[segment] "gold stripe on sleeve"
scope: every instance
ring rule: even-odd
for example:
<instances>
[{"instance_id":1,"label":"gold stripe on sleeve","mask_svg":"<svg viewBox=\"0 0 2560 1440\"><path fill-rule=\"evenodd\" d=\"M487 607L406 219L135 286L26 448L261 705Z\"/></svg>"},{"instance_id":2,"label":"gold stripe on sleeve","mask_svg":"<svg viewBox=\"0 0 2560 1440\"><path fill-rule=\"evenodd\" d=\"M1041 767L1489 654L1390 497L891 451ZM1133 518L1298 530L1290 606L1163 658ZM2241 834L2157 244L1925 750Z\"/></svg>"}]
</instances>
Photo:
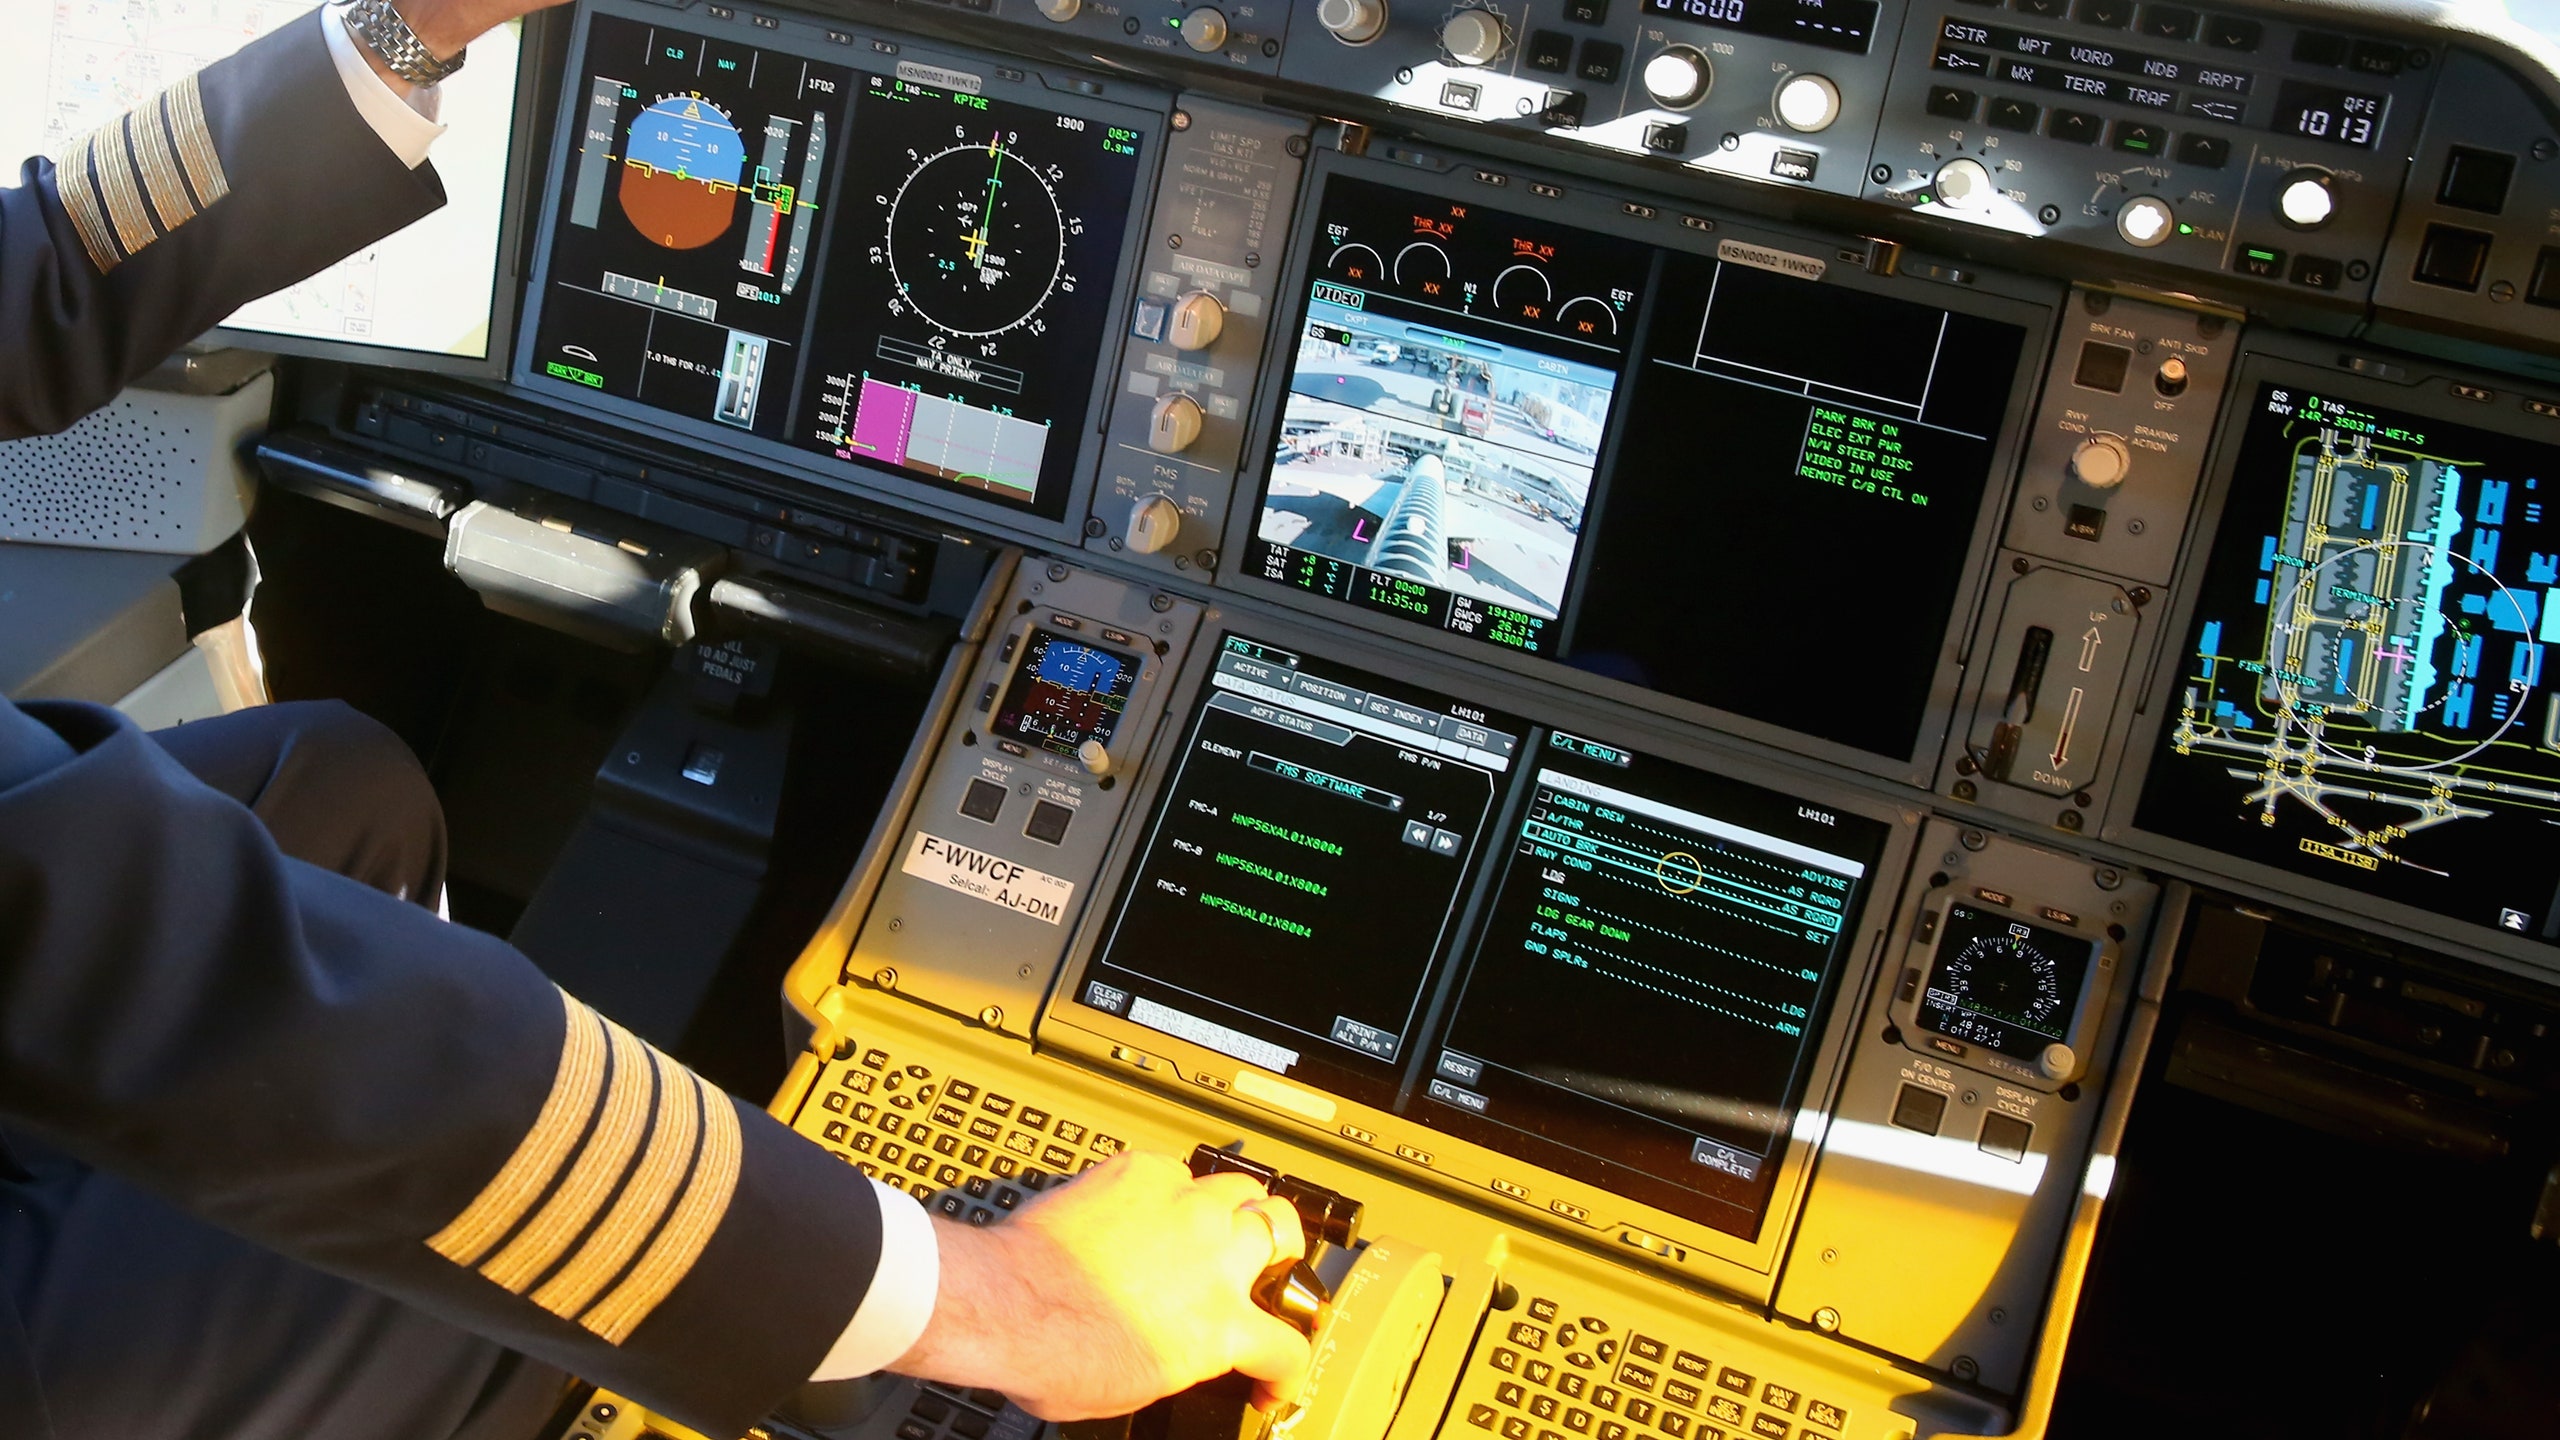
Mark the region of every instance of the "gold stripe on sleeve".
<instances>
[{"instance_id":1,"label":"gold stripe on sleeve","mask_svg":"<svg viewBox=\"0 0 2560 1440\"><path fill-rule=\"evenodd\" d=\"M584 1005L562 993L564 1032L561 1053L551 1090L535 1120L513 1154L473 1201L428 1243L435 1252L458 1265L471 1266L521 1221L551 1184L588 1127L602 1089L606 1045L602 1020Z\"/></svg>"},{"instance_id":2,"label":"gold stripe on sleeve","mask_svg":"<svg viewBox=\"0 0 2560 1440\"><path fill-rule=\"evenodd\" d=\"M657 1078L645 1045L621 1026L605 1021L611 1044L611 1066L602 1109L594 1128L558 1186L522 1230L479 1267L482 1274L510 1292L522 1294L560 1262L587 1229L635 1157L653 1114Z\"/></svg>"},{"instance_id":3,"label":"gold stripe on sleeve","mask_svg":"<svg viewBox=\"0 0 2560 1440\"><path fill-rule=\"evenodd\" d=\"M190 75L170 88L161 98L186 174L200 206L209 208L230 193L227 176L207 125L197 76Z\"/></svg>"},{"instance_id":4,"label":"gold stripe on sleeve","mask_svg":"<svg viewBox=\"0 0 2560 1440\"><path fill-rule=\"evenodd\" d=\"M94 136L84 136L66 152L56 170L56 193L93 264L101 275L111 273L124 258L114 241L103 205L98 196L91 177L91 153L94 147Z\"/></svg>"},{"instance_id":5,"label":"gold stripe on sleeve","mask_svg":"<svg viewBox=\"0 0 2560 1440\"><path fill-rule=\"evenodd\" d=\"M744 1140L733 1104L725 1094L698 1076L687 1076L702 1099L703 1135L699 1156L677 1207L629 1275L577 1322L610 1344L621 1345L687 1277L726 1217L741 1174Z\"/></svg>"},{"instance_id":6,"label":"gold stripe on sleeve","mask_svg":"<svg viewBox=\"0 0 2560 1440\"><path fill-rule=\"evenodd\" d=\"M174 231L195 217L197 211L178 168L165 125L163 104L152 104L132 113L129 118L136 162L164 235Z\"/></svg>"},{"instance_id":7,"label":"gold stripe on sleeve","mask_svg":"<svg viewBox=\"0 0 2560 1440\"><path fill-rule=\"evenodd\" d=\"M146 208L134 169L123 117L101 128L96 134L94 149L99 183L120 242L129 260L156 242L161 237Z\"/></svg>"},{"instance_id":8,"label":"gold stripe on sleeve","mask_svg":"<svg viewBox=\"0 0 2560 1440\"><path fill-rule=\"evenodd\" d=\"M684 1069L652 1047L647 1052L657 1078L656 1118L638 1168L608 1211L566 1265L534 1291L530 1299L564 1319L575 1319L617 1275L621 1274L673 1207L694 1157L701 1126L702 1097Z\"/></svg>"}]
</instances>

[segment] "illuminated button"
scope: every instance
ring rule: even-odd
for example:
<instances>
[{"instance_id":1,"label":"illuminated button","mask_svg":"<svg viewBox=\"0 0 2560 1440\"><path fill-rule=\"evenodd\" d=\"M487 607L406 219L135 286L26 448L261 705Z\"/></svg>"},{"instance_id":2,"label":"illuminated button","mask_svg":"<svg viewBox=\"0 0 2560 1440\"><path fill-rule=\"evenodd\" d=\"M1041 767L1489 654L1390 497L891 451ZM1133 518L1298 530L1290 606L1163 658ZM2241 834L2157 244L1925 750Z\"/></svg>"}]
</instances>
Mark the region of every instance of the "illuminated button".
<instances>
[{"instance_id":1,"label":"illuminated button","mask_svg":"<svg viewBox=\"0 0 2560 1440\"><path fill-rule=\"evenodd\" d=\"M2129 199L2119 209L2115 222L2120 235L2129 243L2141 248L2158 246L2171 236L2175 228L2174 213L2168 203L2154 196L2143 195Z\"/></svg>"},{"instance_id":2,"label":"illuminated button","mask_svg":"<svg viewBox=\"0 0 2560 1440\"><path fill-rule=\"evenodd\" d=\"M1727 1366L1718 1376L1716 1383L1719 1388L1746 1398L1750 1397L1756 1378L1750 1373Z\"/></svg>"},{"instance_id":3,"label":"illuminated button","mask_svg":"<svg viewBox=\"0 0 2560 1440\"><path fill-rule=\"evenodd\" d=\"M1531 1398L1528 1408L1534 1418L1550 1421L1556 1419L1562 1404L1555 1395L1541 1394Z\"/></svg>"},{"instance_id":4,"label":"illuminated button","mask_svg":"<svg viewBox=\"0 0 2560 1440\"><path fill-rule=\"evenodd\" d=\"M1562 1394L1571 1399L1584 1399L1589 1388L1589 1382L1585 1376L1578 1374L1569 1374L1558 1378L1557 1387Z\"/></svg>"},{"instance_id":5,"label":"illuminated button","mask_svg":"<svg viewBox=\"0 0 2560 1440\"><path fill-rule=\"evenodd\" d=\"M1668 108L1685 109L1701 101L1712 87L1713 75L1712 65L1704 53L1685 45L1673 45L1646 61L1642 74L1643 87L1654 102Z\"/></svg>"},{"instance_id":6,"label":"illuminated button","mask_svg":"<svg viewBox=\"0 0 2560 1440\"><path fill-rule=\"evenodd\" d=\"M1637 1360L1657 1363L1664 1359L1667 1347L1659 1340L1646 1335L1639 1334L1629 1337L1628 1346L1630 1355Z\"/></svg>"},{"instance_id":7,"label":"illuminated button","mask_svg":"<svg viewBox=\"0 0 2560 1440\"><path fill-rule=\"evenodd\" d=\"M1620 1367L1617 1378L1620 1385L1626 1389L1650 1393L1656 1388L1660 1378L1655 1372L1645 1367L1630 1363Z\"/></svg>"},{"instance_id":8,"label":"illuminated button","mask_svg":"<svg viewBox=\"0 0 2560 1440\"><path fill-rule=\"evenodd\" d=\"M1509 1341L1527 1351L1536 1352L1545 1349L1547 1338L1546 1330L1522 1320L1513 1323L1508 1332Z\"/></svg>"},{"instance_id":9,"label":"illuminated button","mask_svg":"<svg viewBox=\"0 0 2560 1440\"><path fill-rule=\"evenodd\" d=\"M1676 1440L1685 1440L1692 1422L1688 1416L1675 1412L1664 1412L1658 1423L1664 1433ZM1700 1440L1717 1440L1717 1433L1710 1428L1700 1431Z\"/></svg>"},{"instance_id":10,"label":"illuminated button","mask_svg":"<svg viewBox=\"0 0 2560 1440\"><path fill-rule=\"evenodd\" d=\"M1341 43L1356 45L1368 43L1382 33L1387 21L1387 8L1383 0L1321 0L1317 13L1318 22Z\"/></svg>"},{"instance_id":11,"label":"illuminated button","mask_svg":"<svg viewBox=\"0 0 2560 1440\"><path fill-rule=\"evenodd\" d=\"M1703 1381L1710 1376L1712 1367L1706 1358L1693 1352L1681 1351L1674 1358L1672 1363L1676 1373Z\"/></svg>"},{"instance_id":12,"label":"illuminated button","mask_svg":"<svg viewBox=\"0 0 2560 1440\"><path fill-rule=\"evenodd\" d=\"M1522 1371L1524 1378L1534 1385L1546 1385L1554 1375L1554 1367L1550 1363L1539 1360L1530 1360L1524 1363Z\"/></svg>"},{"instance_id":13,"label":"illuminated button","mask_svg":"<svg viewBox=\"0 0 2560 1440\"><path fill-rule=\"evenodd\" d=\"M1528 1420L1522 1416L1509 1416L1502 1421L1501 1432L1505 1440L1530 1440L1532 1428Z\"/></svg>"},{"instance_id":14,"label":"illuminated button","mask_svg":"<svg viewBox=\"0 0 2560 1440\"><path fill-rule=\"evenodd\" d=\"M1791 129L1805 133L1818 132L1828 127L1840 116L1841 104L1838 88L1829 78L1817 74L1792 75L1779 84L1774 101L1777 117Z\"/></svg>"},{"instance_id":15,"label":"illuminated button","mask_svg":"<svg viewBox=\"0 0 2560 1440\"><path fill-rule=\"evenodd\" d=\"M2298 229L2311 230L2325 225L2334 215L2335 199L2327 172L2306 169L2293 172L2281 184L2276 205L2279 217L2288 225Z\"/></svg>"},{"instance_id":16,"label":"illuminated button","mask_svg":"<svg viewBox=\"0 0 2560 1440\"><path fill-rule=\"evenodd\" d=\"M1553 1300L1545 1298L1532 1298L1527 1307L1527 1313L1530 1318L1542 1324L1554 1322L1560 1313L1559 1307Z\"/></svg>"},{"instance_id":17,"label":"illuminated button","mask_svg":"<svg viewBox=\"0 0 2560 1440\"><path fill-rule=\"evenodd\" d=\"M1627 1402L1624 1413L1630 1423L1641 1425L1652 1422L1655 1416L1655 1406L1653 1402L1643 1399L1635 1399Z\"/></svg>"},{"instance_id":18,"label":"illuminated button","mask_svg":"<svg viewBox=\"0 0 2560 1440\"><path fill-rule=\"evenodd\" d=\"M1505 24L1500 17L1486 10L1470 8L1460 10L1446 19L1439 30L1441 46L1457 64L1469 66L1488 65L1501 56L1508 40Z\"/></svg>"},{"instance_id":19,"label":"illuminated button","mask_svg":"<svg viewBox=\"0 0 2560 1440\"><path fill-rule=\"evenodd\" d=\"M1784 1417L1764 1412L1756 1412L1751 1416L1750 1431L1755 1440L1786 1440L1792 1427Z\"/></svg>"},{"instance_id":20,"label":"illuminated button","mask_svg":"<svg viewBox=\"0 0 2560 1440\"><path fill-rule=\"evenodd\" d=\"M1809 1401L1806 1407L1805 1418L1811 1424L1835 1431L1845 1429L1847 1416L1845 1409L1822 1401Z\"/></svg>"},{"instance_id":21,"label":"illuminated button","mask_svg":"<svg viewBox=\"0 0 2560 1440\"><path fill-rule=\"evenodd\" d=\"M1505 1382L1498 1385L1495 1398L1498 1404L1515 1409L1524 1408L1526 1401L1526 1393L1522 1385L1517 1382Z\"/></svg>"},{"instance_id":22,"label":"illuminated button","mask_svg":"<svg viewBox=\"0 0 2560 1440\"><path fill-rule=\"evenodd\" d=\"M1477 1428L1489 1430L1493 1428L1497 1414L1492 1406L1479 1402L1470 1405L1468 1416L1469 1423Z\"/></svg>"},{"instance_id":23,"label":"illuminated button","mask_svg":"<svg viewBox=\"0 0 2560 1440\"><path fill-rule=\"evenodd\" d=\"M1225 46L1229 33L1226 17L1214 7L1200 7L1187 13L1178 24L1177 29L1185 43L1196 52L1209 54Z\"/></svg>"},{"instance_id":24,"label":"illuminated button","mask_svg":"<svg viewBox=\"0 0 2560 1440\"><path fill-rule=\"evenodd\" d=\"M1969 157L1960 157L1945 164L1937 171L1932 187L1938 204L1957 211L1978 212L1988 208L1995 193L1991 175L1980 162Z\"/></svg>"},{"instance_id":25,"label":"illuminated button","mask_svg":"<svg viewBox=\"0 0 2560 1440\"><path fill-rule=\"evenodd\" d=\"M1763 1386L1760 1403L1764 1406L1792 1414L1797 1408L1801 1399L1799 1392L1770 1381Z\"/></svg>"},{"instance_id":26,"label":"illuminated button","mask_svg":"<svg viewBox=\"0 0 2560 1440\"><path fill-rule=\"evenodd\" d=\"M1688 1408L1695 1408L1704 1394L1700 1388L1685 1381L1666 1379L1663 1383L1662 1395L1665 1401Z\"/></svg>"}]
</instances>

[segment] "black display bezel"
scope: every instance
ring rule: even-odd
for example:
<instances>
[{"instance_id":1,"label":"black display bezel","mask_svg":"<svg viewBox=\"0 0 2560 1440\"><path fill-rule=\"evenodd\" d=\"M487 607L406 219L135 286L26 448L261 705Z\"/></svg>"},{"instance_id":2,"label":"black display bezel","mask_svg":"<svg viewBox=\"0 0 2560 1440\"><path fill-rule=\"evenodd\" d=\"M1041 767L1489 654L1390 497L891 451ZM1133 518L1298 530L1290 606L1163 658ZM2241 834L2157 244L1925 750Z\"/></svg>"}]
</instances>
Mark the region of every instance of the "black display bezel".
<instances>
[{"instance_id":1,"label":"black display bezel","mask_svg":"<svg viewBox=\"0 0 2560 1440\"><path fill-rule=\"evenodd\" d=\"M2141 708L2133 719L2099 836L2171 869L2296 905L2331 909L2358 916L2411 942L2496 957L2547 972L2560 972L2560 946L2374 895L2363 889L2237 856L2176 837L2138 828L2135 820L2164 734L2175 719L2173 700L2205 578L2233 490L2237 461L2249 430L2247 410L2264 383L2297 383L2344 400L2560 447L2560 423L2525 410L2527 404L2546 406L2560 416L2560 391L2519 390L2511 377L2483 376L2429 366L2410 380L2383 379L2415 368L2405 359L2340 352L2335 345L2287 336L2256 339L2234 366L2227 393L2242 403L2224 408L2208 462L2203 500L2182 552L2176 594L2153 643L2151 658L2133 695ZM2535 426L2551 426L2551 436L2539 440L2530 433ZM2491 397L2485 406L2457 389Z\"/></svg>"},{"instance_id":2,"label":"black display bezel","mask_svg":"<svg viewBox=\"0 0 2560 1440\"><path fill-rule=\"evenodd\" d=\"M2019 326L2024 335L1965 554L1910 755L1892 756L1817 737L1535 656L1419 625L1249 574L1244 562L1256 535L1268 467L1287 403L1298 327L1274 323L1222 538L1220 587L1499 669L1560 683L1596 696L1904 783L1926 786L1949 730L1962 677L1961 654L1976 618L2026 440L2028 418L2050 353L2062 292L2059 286L2018 277L1967 276L1964 286L1925 279L1907 257L1897 275L1873 275L1839 241L1720 217L1667 212L1650 203L1569 185L1563 178L1506 172L1494 187L1471 165L1406 163L1351 156L1327 147L1310 164L1290 242L1290 258L1273 294L1300 297L1309 283L1326 182L1339 175L1397 186L1433 197L1532 213L1574 227L1712 259L1728 246L1806 258L1824 269L1820 282ZM1589 507L1603 514L1625 424L1617 423L1604 438ZM1567 615L1579 601L1586 571L1579 564L1566 599ZM1277 313L1296 316L1296 300L1283 300ZM1586 538L1577 551L1586 561L1592 541Z\"/></svg>"},{"instance_id":3,"label":"black display bezel","mask_svg":"<svg viewBox=\"0 0 2560 1440\"><path fill-rule=\"evenodd\" d=\"M952 486L901 479L895 469L827 460L800 446L666 411L543 374L534 353L550 278L551 259L583 104L574 84L562 85L557 112L509 379L510 389L672 436L711 451L737 454L757 465L824 488L1018 534L1027 532L1072 547L1083 532L1111 389L1103 378L1116 373L1123 336L1115 323L1096 336L1091 365L1096 377L1081 417L1061 417L1055 441L1075 446L1054 518L1035 507L980 499ZM1170 129L1171 95L1124 80L1030 72L1012 59L860 28L788 18L669 10L648 0L588 0L579 7L574 29L554 59L565 75L583 64L595 15L670 28L760 50L783 53L863 73L897 73L905 66L926 77L954 71L974 77L982 93L1058 114L1138 131L1141 149L1123 224L1123 239L1101 315L1124 316L1135 292L1145 230ZM836 244L833 219L823 222L814 247L823 256ZM859 135L848 133L830 164L835 180ZM823 298L823 278L812 290L812 304Z\"/></svg>"}]
</instances>

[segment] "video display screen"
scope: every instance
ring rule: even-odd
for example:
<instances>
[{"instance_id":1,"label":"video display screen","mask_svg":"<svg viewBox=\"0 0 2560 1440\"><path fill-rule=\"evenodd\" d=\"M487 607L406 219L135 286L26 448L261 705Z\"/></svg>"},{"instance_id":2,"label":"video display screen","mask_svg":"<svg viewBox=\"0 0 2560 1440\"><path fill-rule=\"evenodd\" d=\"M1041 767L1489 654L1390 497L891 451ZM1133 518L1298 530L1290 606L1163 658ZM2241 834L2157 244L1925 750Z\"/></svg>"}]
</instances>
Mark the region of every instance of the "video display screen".
<instances>
[{"instance_id":1,"label":"video display screen","mask_svg":"<svg viewBox=\"0 0 2560 1440\"><path fill-rule=\"evenodd\" d=\"M1391 1107L1470 864L1487 843L1486 829L1525 726L1385 678L1228 635L1105 943L1077 995L1085 1004L1375 1107Z\"/></svg>"},{"instance_id":2,"label":"video display screen","mask_svg":"<svg viewBox=\"0 0 2560 1440\"><path fill-rule=\"evenodd\" d=\"M1889 827L1880 822L1500 715L1353 668L1228 634L1102 944L1072 992L1075 1002L1748 1239L1756 1236ZM1450 931L1470 892L1489 885L1489 916L1462 945Z\"/></svg>"},{"instance_id":3,"label":"video display screen","mask_svg":"<svg viewBox=\"0 0 2560 1440\"><path fill-rule=\"evenodd\" d=\"M1288 389L1262 484L1246 574L1881 755L1906 759L1915 751L2029 332L2022 324L1819 281L1764 248L1729 241L1714 255L1677 251L1337 173L1323 183ZM1855 695L1817 681L1805 658L1852 634L1860 657ZM1689 598L1690 623L1667 623L1661 598L1672 585Z\"/></svg>"},{"instance_id":4,"label":"video display screen","mask_svg":"<svg viewBox=\"0 0 2560 1440\"><path fill-rule=\"evenodd\" d=\"M1422 1090L1420 1114L1435 1127L1750 1240L1756 1236L1807 1079L1806 1067L1851 948L1858 909L1889 832L1881 822L1819 809L1766 789L1552 732L1520 781L1531 788L1525 813L1504 848L1495 900Z\"/></svg>"},{"instance_id":5,"label":"video display screen","mask_svg":"<svg viewBox=\"0 0 2560 1440\"><path fill-rule=\"evenodd\" d=\"M1027 636L1024 653L988 727L993 733L1074 758L1087 741L1109 745L1141 668L1137 658L1067 637L1045 627L1034 627Z\"/></svg>"},{"instance_id":6,"label":"video display screen","mask_svg":"<svg viewBox=\"0 0 2560 1440\"><path fill-rule=\"evenodd\" d=\"M1940 926L1934 964L1918 1005L1919 1023L1941 1035L1981 1046L2019 1061L2034 1062L2050 1044L2067 1043L2094 950L2093 942L2078 936L2013 919L1957 902L1950 905Z\"/></svg>"},{"instance_id":7,"label":"video display screen","mask_svg":"<svg viewBox=\"0 0 2560 1440\"><path fill-rule=\"evenodd\" d=\"M982 93L982 78L909 64L877 74L598 12L570 86L581 121L562 185L532 359L535 375L617 396L672 415L1056 519L1065 509L1129 212L1144 161L1141 130Z\"/></svg>"},{"instance_id":8,"label":"video display screen","mask_svg":"<svg viewBox=\"0 0 2560 1440\"><path fill-rule=\"evenodd\" d=\"M2560 448L2345 397L2309 378L2258 383L2189 633L2136 816L2137 828L2512 934L2559 940L2560 704L2542 675L2547 652L2560 638L2560 507L2538 487L2545 474L2560 482Z\"/></svg>"}]
</instances>

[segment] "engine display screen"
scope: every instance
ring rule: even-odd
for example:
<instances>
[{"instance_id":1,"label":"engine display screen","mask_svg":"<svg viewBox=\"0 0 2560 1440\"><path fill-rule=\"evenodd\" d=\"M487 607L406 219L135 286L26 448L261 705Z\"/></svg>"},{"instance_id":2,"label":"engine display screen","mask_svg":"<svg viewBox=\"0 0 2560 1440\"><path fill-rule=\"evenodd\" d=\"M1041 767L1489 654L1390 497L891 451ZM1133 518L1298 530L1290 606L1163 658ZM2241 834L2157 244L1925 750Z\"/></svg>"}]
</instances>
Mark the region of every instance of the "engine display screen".
<instances>
[{"instance_id":1,"label":"engine display screen","mask_svg":"<svg viewBox=\"0 0 2560 1440\"><path fill-rule=\"evenodd\" d=\"M977 497L1052 519L1062 516L1094 384L1094 358L1143 161L1141 129L994 96L921 66L879 74L597 12L569 95L580 122L564 172L530 366L536 379L589 388L704 426L708 438L752 439Z\"/></svg>"},{"instance_id":2,"label":"engine display screen","mask_svg":"<svg viewBox=\"0 0 2560 1440\"><path fill-rule=\"evenodd\" d=\"M1748 1239L1756 1235L1889 829L1881 822L1500 715L1378 676L1228 634L1100 948L1071 991L1076 1003ZM1452 926L1480 890L1486 916L1461 944Z\"/></svg>"},{"instance_id":3,"label":"engine display screen","mask_svg":"<svg viewBox=\"0 0 2560 1440\"><path fill-rule=\"evenodd\" d=\"M1104 944L1077 995L1083 1003L1268 1070L1383 1108L1394 1104L1401 1062L1409 1057L1470 866L1488 843L1487 828L1525 726L1407 685L1228 635Z\"/></svg>"},{"instance_id":4,"label":"engine display screen","mask_svg":"<svg viewBox=\"0 0 2560 1440\"><path fill-rule=\"evenodd\" d=\"M2137 828L2512 934L2560 940L2560 849L2550 840L2560 819L2560 704L2542 671L2560 632L2560 502L2539 480L2560 477L2560 448L2346 398L2310 380L2261 382L2253 392L2224 510L2140 802Z\"/></svg>"},{"instance_id":5,"label":"engine display screen","mask_svg":"<svg viewBox=\"0 0 2560 1440\"><path fill-rule=\"evenodd\" d=\"M1916 750L2028 334L2022 325L1808 278L1757 247L1727 241L1734 256L1691 254L1335 173L1317 208L1289 385L1263 482L1246 574L1880 755L1906 759ZM1804 656L1852 635L1859 657L1856 695L1813 681ZM1701 597L1693 623L1666 624L1661 597L1672 583Z\"/></svg>"},{"instance_id":6,"label":"engine display screen","mask_svg":"<svg viewBox=\"0 0 2560 1440\"><path fill-rule=\"evenodd\" d=\"M1022 658L997 708L990 729L997 734L1074 758L1087 741L1109 745L1141 668L1137 658L1070 638L1038 626L1028 633Z\"/></svg>"},{"instance_id":7,"label":"engine display screen","mask_svg":"<svg viewBox=\"0 0 2560 1440\"><path fill-rule=\"evenodd\" d=\"M1494 901L1420 1095L1430 1125L1748 1239L1755 1238L1807 1078L1807 1062L1844 965L1867 884L1888 835L1881 822L1819 809L1755 786L1552 732L1522 779L1527 806L1504 851Z\"/></svg>"},{"instance_id":8,"label":"engine display screen","mask_svg":"<svg viewBox=\"0 0 2560 1440\"><path fill-rule=\"evenodd\" d=\"M1919 1003L1919 1022L1943 1036L1981 1046L2019 1061L2034 1062L2049 1045L2067 1042L2093 952L2092 941L1958 903L1950 905L1941 924L1933 966Z\"/></svg>"}]
</instances>

